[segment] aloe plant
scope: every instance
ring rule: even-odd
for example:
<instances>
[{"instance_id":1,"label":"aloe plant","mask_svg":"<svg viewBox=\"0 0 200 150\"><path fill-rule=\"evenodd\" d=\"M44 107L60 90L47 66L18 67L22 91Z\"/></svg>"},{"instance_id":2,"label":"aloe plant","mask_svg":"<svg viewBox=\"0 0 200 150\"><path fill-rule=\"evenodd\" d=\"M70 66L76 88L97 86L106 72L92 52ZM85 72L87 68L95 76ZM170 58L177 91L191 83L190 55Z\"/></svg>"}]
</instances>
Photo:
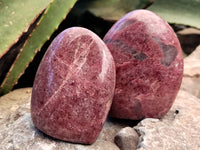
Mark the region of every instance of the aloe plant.
<instances>
[{"instance_id":1,"label":"aloe plant","mask_svg":"<svg viewBox=\"0 0 200 150\"><path fill-rule=\"evenodd\" d=\"M40 49L46 40L48 40L53 32L57 29L60 23L66 16L69 12L73 6L75 4L76 0L55 0L50 3L50 4L46 10L45 10L44 14L41 18L38 23L38 25L27 40L24 46L21 50L6 76L6 77L2 83L0 89L0 94L2 95L9 92L12 88L17 82L18 78L22 75L24 71L28 66L31 61L34 57L35 55Z\"/></svg>"},{"instance_id":2,"label":"aloe plant","mask_svg":"<svg viewBox=\"0 0 200 150\"><path fill-rule=\"evenodd\" d=\"M19 38L23 33L27 31L31 23L34 22L37 17L48 5L51 1L51 0L24 0L17 1L15 0L1 0L0 3L0 52L0 58L8 51L11 46L17 42Z\"/></svg>"}]
</instances>

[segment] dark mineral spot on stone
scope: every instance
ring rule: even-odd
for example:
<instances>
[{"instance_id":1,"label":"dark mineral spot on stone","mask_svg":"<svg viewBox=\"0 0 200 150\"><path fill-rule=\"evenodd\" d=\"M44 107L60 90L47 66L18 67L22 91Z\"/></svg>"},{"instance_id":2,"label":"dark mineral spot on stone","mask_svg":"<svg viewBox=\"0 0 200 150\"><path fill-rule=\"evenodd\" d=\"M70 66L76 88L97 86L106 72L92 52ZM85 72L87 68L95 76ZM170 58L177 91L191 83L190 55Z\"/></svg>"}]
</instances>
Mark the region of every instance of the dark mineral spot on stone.
<instances>
[{"instance_id":1,"label":"dark mineral spot on stone","mask_svg":"<svg viewBox=\"0 0 200 150\"><path fill-rule=\"evenodd\" d=\"M171 63L175 60L177 53L177 51L175 47L171 45L166 45L162 43L161 42L160 46L163 53L163 58L161 62L163 65L167 66L167 67L171 65Z\"/></svg>"},{"instance_id":2,"label":"dark mineral spot on stone","mask_svg":"<svg viewBox=\"0 0 200 150\"><path fill-rule=\"evenodd\" d=\"M144 118L143 113L143 112L140 101L139 99L135 98L134 103L135 101L133 108L133 110L132 110L134 114L136 114L138 117L138 119L143 119Z\"/></svg>"},{"instance_id":3,"label":"dark mineral spot on stone","mask_svg":"<svg viewBox=\"0 0 200 150\"><path fill-rule=\"evenodd\" d=\"M162 61L161 59L161 64L162 64L167 67L169 67L171 64L175 59L177 55L177 49L172 45L166 45L163 43L162 43L160 39L153 37L153 40L158 43L159 46L162 52L163 56Z\"/></svg>"},{"instance_id":4,"label":"dark mineral spot on stone","mask_svg":"<svg viewBox=\"0 0 200 150\"><path fill-rule=\"evenodd\" d=\"M133 57L136 59L142 61L146 59L148 57L143 53L139 53Z\"/></svg>"},{"instance_id":5,"label":"dark mineral spot on stone","mask_svg":"<svg viewBox=\"0 0 200 150\"><path fill-rule=\"evenodd\" d=\"M147 57L148 56L143 53L137 51L132 47L128 46L127 44L120 40L106 40L105 43L107 44L112 43L112 45L116 47L118 49L124 51L122 52L127 52L133 55L135 59L142 61L144 61Z\"/></svg>"}]
</instances>

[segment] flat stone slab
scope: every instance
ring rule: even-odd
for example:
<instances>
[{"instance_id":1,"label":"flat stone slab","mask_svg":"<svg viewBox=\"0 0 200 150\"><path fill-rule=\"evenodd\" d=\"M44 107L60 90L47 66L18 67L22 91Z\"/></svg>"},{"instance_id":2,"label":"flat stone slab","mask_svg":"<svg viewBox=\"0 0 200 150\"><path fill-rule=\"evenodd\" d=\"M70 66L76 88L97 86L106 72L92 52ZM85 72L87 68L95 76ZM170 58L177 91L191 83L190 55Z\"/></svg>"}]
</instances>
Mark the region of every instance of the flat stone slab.
<instances>
[{"instance_id":1,"label":"flat stone slab","mask_svg":"<svg viewBox=\"0 0 200 150\"><path fill-rule=\"evenodd\" d=\"M154 119L148 118L143 120L135 127L134 127L140 136L139 141L138 148L136 149L141 150L187 150L199 150L200 148L200 99L192 95L187 92L180 90L174 104L173 105L169 112L161 119Z\"/></svg>"}]
</instances>

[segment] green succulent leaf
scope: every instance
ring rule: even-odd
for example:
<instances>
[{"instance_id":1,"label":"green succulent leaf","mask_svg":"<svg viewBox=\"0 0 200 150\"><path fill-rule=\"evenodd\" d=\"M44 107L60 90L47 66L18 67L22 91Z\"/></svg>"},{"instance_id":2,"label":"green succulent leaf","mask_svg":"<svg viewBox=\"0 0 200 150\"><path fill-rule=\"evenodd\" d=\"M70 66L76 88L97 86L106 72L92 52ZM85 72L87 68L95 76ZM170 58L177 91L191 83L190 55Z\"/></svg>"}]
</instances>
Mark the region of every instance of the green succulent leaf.
<instances>
[{"instance_id":1,"label":"green succulent leaf","mask_svg":"<svg viewBox=\"0 0 200 150\"><path fill-rule=\"evenodd\" d=\"M38 23L38 25L35 29L31 34L29 39L26 42L20 53L18 55L15 61L3 82L0 88L0 95L2 95L8 93L13 87L17 82L19 77L21 76L29 64L33 59L35 55L40 49L45 42L46 41L50 38L51 34L57 29L60 23L66 16L69 12L77 0L53 0L45 11L43 15Z\"/></svg>"},{"instance_id":2,"label":"green succulent leaf","mask_svg":"<svg viewBox=\"0 0 200 150\"><path fill-rule=\"evenodd\" d=\"M180 24L192 26L198 28L200 28L200 1L198 0L155 0L153 4L148 9L156 13L164 19L170 23Z\"/></svg>"},{"instance_id":3,"label":"green succulent leaf","mask_svg":"<svg viewBox=\"0 0 200 150\"><path fill-rule=\"evenodd\" d=\"M27 31L30 25L37 17L48 5L51 1L52 0L19 0L21 1L13 0L0 0L0 49L0 58L8 51L11 46L17 42L19 38L23 33Z\"/></svg>"},{"instance_id":4,"label":"green succulent leaf","mask_svg":"<svg viewBox=\"0 0 200 150\"><path fill-rule=\"evenodd\" d=\"M135 9L139 9L144 8L150 5L153 1L154 0L79 0L75 7L79 9L79 11L84 11L86 10L94 14L95 16L100 17L106 20L111 20L115 21L120 19L122 17L127 13Z\"/></svg>"}]
</instances>

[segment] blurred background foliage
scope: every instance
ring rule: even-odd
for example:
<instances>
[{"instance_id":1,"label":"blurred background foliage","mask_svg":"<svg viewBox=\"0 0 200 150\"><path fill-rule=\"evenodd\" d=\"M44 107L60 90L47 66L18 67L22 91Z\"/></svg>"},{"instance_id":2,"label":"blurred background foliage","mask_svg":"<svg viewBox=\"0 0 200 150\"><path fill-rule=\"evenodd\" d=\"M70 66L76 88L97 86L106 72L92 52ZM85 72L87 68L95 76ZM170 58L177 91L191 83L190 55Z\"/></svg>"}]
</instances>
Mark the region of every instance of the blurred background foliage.
<instances>
[{"instance_id":1,"label":"blurred background foliage","mask_svg":"<svg viewBox=\"0 0 200 150\"><path fill-rule=\"evenodd\" d=\"M121 0L41 0L22 0L18 1L14 0L0 0L0 95L6 94L12 89L24 87L32 87L36 71L41 60L48 47L54 38L65 29L74 26L81 26L90 29L102 38L115 22L127 13L136 9L148 9L156 13L169 23L177 34L182 46L185 55L190 54L195 47L200 44L200 11L199 13L200 4L200 0ZM186 29L190 29L189 32L181 32Z\"/></svg>"}]
</instances>

